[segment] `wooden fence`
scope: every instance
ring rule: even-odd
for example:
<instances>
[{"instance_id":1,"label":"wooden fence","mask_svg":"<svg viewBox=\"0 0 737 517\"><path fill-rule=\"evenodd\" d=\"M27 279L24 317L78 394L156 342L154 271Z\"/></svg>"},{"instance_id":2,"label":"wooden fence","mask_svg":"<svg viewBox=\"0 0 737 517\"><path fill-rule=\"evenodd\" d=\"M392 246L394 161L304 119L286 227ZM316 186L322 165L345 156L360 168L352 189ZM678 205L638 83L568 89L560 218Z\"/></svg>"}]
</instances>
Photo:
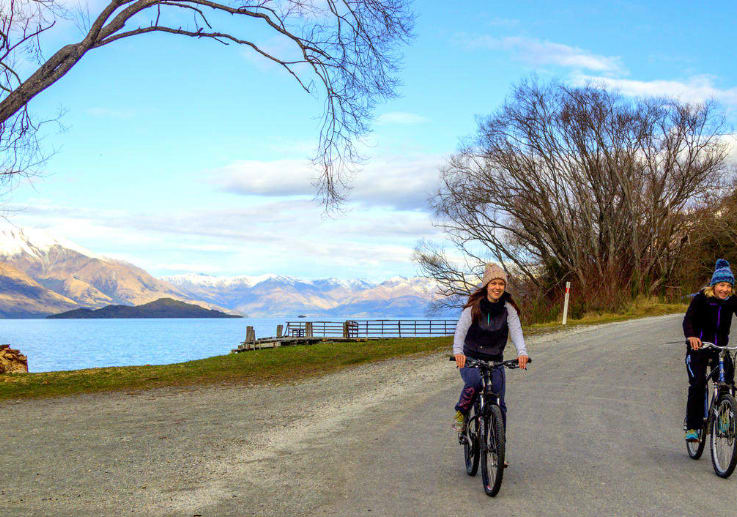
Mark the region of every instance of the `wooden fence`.
<instances>
[{"instance_id":1,"label":"wooden fence","mask_svg":"<svg viewBox=\"0 0 737 517\"><path fill-rule=\"evenodd\" d=\"M331 337L354 338L399 337L413 337L442 336L454 334L457 320L398 320L348 320L343 322L329 321L288 321L284 330L284 335L291 337Z\"/></svg>"}]
</instances>

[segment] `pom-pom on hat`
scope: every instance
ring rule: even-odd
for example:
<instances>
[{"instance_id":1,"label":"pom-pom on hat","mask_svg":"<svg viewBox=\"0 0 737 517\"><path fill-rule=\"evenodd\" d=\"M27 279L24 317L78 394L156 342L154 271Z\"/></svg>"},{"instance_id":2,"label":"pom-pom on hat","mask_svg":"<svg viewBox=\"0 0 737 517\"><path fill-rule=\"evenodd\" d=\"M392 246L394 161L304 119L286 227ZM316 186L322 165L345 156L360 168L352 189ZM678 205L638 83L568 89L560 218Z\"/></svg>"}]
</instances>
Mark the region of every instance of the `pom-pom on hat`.
<instances>
[{"instance_id":1,"label":"pom-pom on hat","mask_svg":"<svg viewBox=\"0 0 737 517\"><path fill-rule=\"evenodd\" d=\"M718 259L716 262L715 269L710 282L710 286L713 286L721 282L727 282L734 286L735 282L735 278L730 268L729 262L724 259Z\"/></svg>"},{"instance_id":2,"label":"pom-pom on hat","mask_svg":"<svg viewBox=\"0 0 737 517\"><path fill-rule=\"evenodd\" d=\"M485 269L482 281L482 286L486 286L491 280L496 279L501 279L508 284L507 275L503 269L498 265L494 263L486 263Z\"/></svg>"}]
</instances>

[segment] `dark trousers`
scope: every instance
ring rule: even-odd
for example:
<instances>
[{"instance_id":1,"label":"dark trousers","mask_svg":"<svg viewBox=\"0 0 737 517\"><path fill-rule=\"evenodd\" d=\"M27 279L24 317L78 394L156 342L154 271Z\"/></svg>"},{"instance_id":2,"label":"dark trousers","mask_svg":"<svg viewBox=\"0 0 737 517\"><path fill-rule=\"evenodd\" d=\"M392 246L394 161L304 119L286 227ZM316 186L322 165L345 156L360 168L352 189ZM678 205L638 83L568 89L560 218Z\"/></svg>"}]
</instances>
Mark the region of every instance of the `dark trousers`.
<instances>
[{"instance_id":1,"label":"dark trousers","mask_svg":"<svg viewBox=\"0 0 737 517\"><path fill-rule=\"evenodd\" d=\"M460 373L465 385L462 391L458 402L454 408L466 415L467 415L478 394L482 388L482 380L479 368L461 368ZM506 427L506 416L507 408L505 402L505 373L504 368L496 368L492 370L491 377L492 390L500 396L500 407Z\"/></svg>"},{"instance_id":2,"label":"dark trousers","mask_svg":"<svg viewBox=\"0 0 737 517\"><path fill-rule=\"evenodd\" d=\"M685 359L689 382L686 416L686 425L688 429L701 429L708 407L708 402L706 388L707 366L714 368L718 367L718 352L714 350L692 350L688 347ZM725 355L725 378L729 383L734 381L734 366L730 355Z\"/></svg>"}]
</instances>

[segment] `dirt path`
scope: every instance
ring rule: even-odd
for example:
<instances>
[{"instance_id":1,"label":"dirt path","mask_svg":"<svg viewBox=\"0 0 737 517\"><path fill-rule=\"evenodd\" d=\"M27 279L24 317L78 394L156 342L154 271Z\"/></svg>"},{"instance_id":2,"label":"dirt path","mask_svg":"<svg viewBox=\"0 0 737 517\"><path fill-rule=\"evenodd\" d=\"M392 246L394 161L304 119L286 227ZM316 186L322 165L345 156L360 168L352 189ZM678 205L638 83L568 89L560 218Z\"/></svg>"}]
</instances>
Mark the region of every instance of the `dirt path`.
<instances>
[{"instance_id":1,"label":"dirt path","mask_svg":"<svg viewBox=\"0 0 737 517\"><path fill-rule=\"evenodd\" d=\"M466 478L447 427L453 401L461 384L457 373L441 355L384 361L292 385L248 387L222 387L92 395L49 400L0 403L0 419L3 423L3 451L0 455L0 470L3 474L3 515L148 515L204 516L366 514L412 515L441 508L447 515L459 500L448 491L448 483L462 486L464 500L482 508L488 503L478 480ZM677 337L678 315L576 330L529 339L531 355L539 358L540 372L527 374L524 391L515 386L512 401L518 409L523 403L513 399L529 390L530 397L563 389L567 397L581 399L582 389L567 385L568 376L577 375L583 386L595 382L612 403L618 400L617 387L626 368L613 368L610 379L603 353L623 336L632 341L626 356L638 357L643 340L651 337L654 328L664 328L667 335ZM534 440L536 420L547 417L559 427L567 422L577 406L572 404L561 421L560 407L543 401L532 412L518 411L531 421L513 432L521 439ZM503 488L508 495L520 490L521 499L510 507L520 510L540 508L526 503L525 494L537 478L517 479L510 474ZM574 475L573 483L586 483L592 472L579 472L560 461L564 450L552 450L550 476ZM599 360L590 372L606 375L598 380L574 362L595 342ZM686 382L677 357L667 376L654 378L653 383L670 382L676 387ZM576 428L555 438L563 444L584 432ZM679 422L667 422L668 435L680 439ZM591 410L598 433L607 409L597 416L596 404ZM669 397L674 413L680 403L681 390ZM512 452L516 465L525 465L526 453ZM706 481L713 479L704 461L699 465ZM669 459L681 465L683 455L674 450ZM560 504L560 487L549 494ZM652 352L656 358L664 353L662 348ZM446 499L436 502L428 494Z\"/></svg>"}]
</instances>

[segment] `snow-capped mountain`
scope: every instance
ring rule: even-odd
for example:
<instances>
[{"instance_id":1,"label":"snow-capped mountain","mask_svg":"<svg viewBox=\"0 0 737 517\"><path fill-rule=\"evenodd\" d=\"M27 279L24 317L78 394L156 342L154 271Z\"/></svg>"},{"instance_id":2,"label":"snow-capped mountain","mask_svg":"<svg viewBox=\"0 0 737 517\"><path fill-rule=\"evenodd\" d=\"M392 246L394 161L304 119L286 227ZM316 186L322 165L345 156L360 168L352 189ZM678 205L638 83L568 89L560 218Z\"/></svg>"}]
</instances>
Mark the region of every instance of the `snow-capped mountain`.
<instances>
[{"instance_id":1,"label":"snow-capped mountain","mask_svg":"<svg viewBox=\"0 0 737 517\"><path fill-rule=\"evenodd\" d=\"M10 284L12 278L15 286L19 278L17 271L34 283L35 305L20 301L3 288L3 303L0 307L0 316L39 316L79 307L96 308L111 304L136 305L149 302L165 297L196 302L173 286L155 278L142 269L125 262L99 256L71 242L56 238L43 231L20 228L5 221L0 221L0 262L8 273L0 281L0 286ZM34 310L21 309L19 305L29 308ZM26 295L32 291L25 289ZM44 303L52 299L54 303ZM213 309L209 304L201 304ZM61 299L52 296L57 294Z\"/></svg>"},{"instance_id":2,"label":"snow-capped mountain","mask_svg":"<svg viewBox=\"0 0 737 517\"><path fill-rule=\"evenodd\" d=\"M426 279L417 277L413 278L395 277L380 283L372 283L361 280L346 280L331 278L312 280L302 280L287 276L271 275L222 278L205 275L178 275L162 278L187 294L253 317L293 316L299 314L320 317L337 316L365 317L396 316L420 316L425 313L427 305L435 296L435 285Z\"/></svg>"},{"instance_id":3,"label":"snow-capped mountain","mask_svg":"<svg viewBox=\"0 0 737 517\"><path fill-rule=\"evenodd\" d=\"M133 264L97 255L73 243L41 231L20 228L0 219L0 317L40 316L82 307L97 308L111 304L138 305L166 297L196 303L204 307L257 317L279 317L303 314L313 317L379 317L422 316L435 296L435 285L426 279L397 277L378 283L330 278L314 280L302 280L294 277L271 274L257 276L219 277L196 274L179 275L158 279Z\"/></svg>"}]
</instances>

